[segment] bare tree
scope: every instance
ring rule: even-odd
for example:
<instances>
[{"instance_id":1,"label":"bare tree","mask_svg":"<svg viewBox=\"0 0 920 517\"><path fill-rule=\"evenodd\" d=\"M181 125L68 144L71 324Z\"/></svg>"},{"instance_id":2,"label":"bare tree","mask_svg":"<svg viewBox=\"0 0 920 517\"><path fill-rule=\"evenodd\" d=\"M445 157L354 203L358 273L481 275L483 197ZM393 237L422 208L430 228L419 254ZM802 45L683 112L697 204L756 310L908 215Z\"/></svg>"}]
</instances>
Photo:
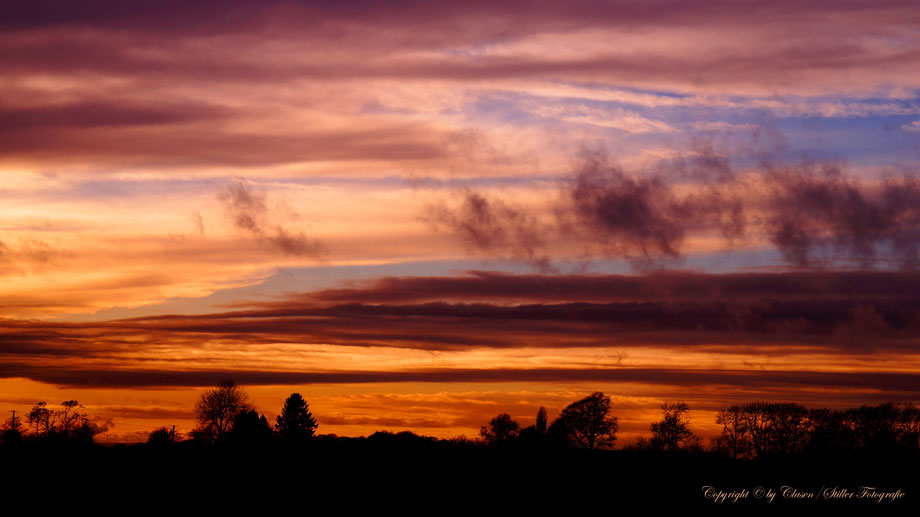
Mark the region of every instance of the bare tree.
<instances>
[{"instance_id":1,"label":"bare tree","mask_svg":"<svg viewBox=\"0 0 920 517\"><path fill-rule=\"evenodd\" d=\"M591 395L569 405L562 411L558 419L554 422L554 426L561 426L571 441L577 445L589 449L612 447L615 441L618 428L617 418L609 415L610 407L610 397L600 392L596 392Z\"/></svg>"},{"instance_id":2,"label":"bare tree","mask_svg":"<svg viewBox=\"0 0 920 517\"><path fill-rule=\"evenodd\" d=\"M772 404L764 401L746 403L742 406L740 415L741 423L745 430L750 443L750 449L754 456L760 457L772 452L772 441L773 422L769 415Z\"/></svg>"},{"instance_id":3,"label":"bare tree","mask_svg":"<svg viewBox=\"0 0 920 517\"><path fill-rule=\"evenodd\" d=\"M220 383L216 388L209 390L202 394L195 406L195 411L202 430L207 430L215 439L222 439L236 416L243 411L248 411L253 409L248 394L231 380L227 380Z\"/></svg>"},{"instance_id":4,"label":"bare tree","mask_svg":"<svg viewBox=\"0 0 920 517\"><path fill-rule=\"evenodd\" d=\"M658 449L673 451L678 450L693 442L694 436L685 417L689 411L689 405L683 402L672 404L666 402L661 405L662 417L661 421L651 424L652 440L652 446Z\"/></svg>"},{"instance_id":5,"label":"bare tree","mask_svg":"<svg viewBox=\"0 0 920 517\"><path fill-rule=\"evenodd\" d=\"M61 410L50 409L45 402L40 402L33 406L27 415L27 421L33 428L33 436L51 438L92 438L94 425L90 423L88 416L84 411L84 406L75 400L69 400L61 403Z\"/></svg>"},{"instance_id":6,"label":"bare tree","mask_svg":"<svg viewBox=\"0 0 920 517\"><path fill-rule=\"evenodd\" d=\"M717 413L716 419L716 423L722 425L723 429L721 434L717 439L718 445L729 452L733 458L737 458L739 454L746 454L750 446L749 440L747 438L747 430L743 422L743 410L739 405L734 405L729 408L721 410Z\"/></svg>"},{"instance_id":7,"label":"bare tree","mask_svg":"<svg viewBox=\"0 0 920 517\"><path fill-rule=\"evenodd\" d=\"M55 412L58 424L58 432L63 435L68 436L82 427L88 424L87 414L83 412L84 406L80 405L78 401L74 400L70 400L62 403L62 410Z\"/></svg>"},{"instance_id":8,"label":"bare tree","mask_svg":"<svg viewBox=\"0 0 920 517\"><path fill-rule=\"evenodd\" d=\"M27 420L33 427L35 436L45 435L46 436L50 433L53 425L53 411L48 408L45 402L38 402L30 411L27 416Z\"/></svg>"},{"instance_id":9,"label":"bare tree","mask_svg":"<svg viewBox=\"0 0 920 517\"><path fill-rule=\"evenodd\" d=\"M916 448L920 447L920 408L915 407L911 402L900 406L901 410L899 421L899 429L901 430L902 442L912 448Z\"/></svg>"},{"instance_id":10,"label":"bare tree","mask_svg":"<svg viewBox=\"0 0 920 517\"><path fill-rule=\"evenodd\" d=\"M788 454L798 451L806 441L809 430L809 412L804 406L793 403L777 403L770 406L773 431L773 449L778 454Z\"/></svg>"},{"instance_id":11,"label":"bare tree","mask_svg":"<svg viewBox=\"0 0 920 517\"><path fill-rule=\"evenodd\" d=\"M726 414L721 416L734 420L728 422L743 432L744 444L749 454L754 457L789 454L798 450L806 443L811 429L810 412L803 406L792 403L775 403L762 401L748 403L738 407L733 406L730 410L731 414Z\"/></svg>"}]
</instances>

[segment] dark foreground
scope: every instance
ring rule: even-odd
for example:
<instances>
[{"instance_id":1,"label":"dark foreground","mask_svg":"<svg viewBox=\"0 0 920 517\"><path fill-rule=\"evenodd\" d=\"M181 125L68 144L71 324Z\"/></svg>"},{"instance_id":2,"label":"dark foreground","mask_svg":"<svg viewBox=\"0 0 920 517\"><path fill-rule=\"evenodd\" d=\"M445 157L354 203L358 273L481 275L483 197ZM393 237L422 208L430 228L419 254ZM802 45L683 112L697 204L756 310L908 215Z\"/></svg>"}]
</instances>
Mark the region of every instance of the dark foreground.
<instances>
[{"instance_id":1,"label":"dark foreground","mask_svg":"<svg viewBox=\"0 0 920 517\"><path fill-rule=\"evenodd\" d=\"M920 459L916 453L849 452L845 454L806 455L757 461L742 461L711 453L664 454L646 451L606 451L518 449L437 443L372 443L368 441L337 440L306 446L220 447L178 443L167 447L136 446L48 446L28 443L14 450L0 450L1 490L8 502L28 501L30 507L50 509L59 504L91 508L96 504L117 505L123 510L174 509L201 510L210 515L219 509L268 508L281 503L296 505L290 512L301 516L318 512L317 503L331 504L339 511L379 508L419 509L435 515L481 509L515 511L553 507L579 512L600 506L613 514L626 505L652 508L670 505L718 506L865 505L903 508L920 504L920 482L917 471Z\"/></svg>"}]
</instances>

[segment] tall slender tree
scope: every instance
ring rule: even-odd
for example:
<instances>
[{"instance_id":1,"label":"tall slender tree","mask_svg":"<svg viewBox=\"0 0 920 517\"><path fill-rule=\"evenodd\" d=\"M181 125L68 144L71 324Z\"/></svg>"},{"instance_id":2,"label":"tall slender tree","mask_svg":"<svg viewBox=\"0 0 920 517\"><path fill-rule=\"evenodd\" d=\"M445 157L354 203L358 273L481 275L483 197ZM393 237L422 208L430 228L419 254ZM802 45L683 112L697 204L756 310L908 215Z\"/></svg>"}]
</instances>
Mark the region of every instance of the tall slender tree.
<instances>
[{"instance_id":1,"label":"tall slender tree","mask_svg":"<svg viewBox=\"0 0 920 517\"><path fill-rule=\"evenodd\" d=\"M535 429L538 434L542 435L546 433L548 425L547 411L544 406L540 406L536 418Z\"/></svg>"}]
</instances>

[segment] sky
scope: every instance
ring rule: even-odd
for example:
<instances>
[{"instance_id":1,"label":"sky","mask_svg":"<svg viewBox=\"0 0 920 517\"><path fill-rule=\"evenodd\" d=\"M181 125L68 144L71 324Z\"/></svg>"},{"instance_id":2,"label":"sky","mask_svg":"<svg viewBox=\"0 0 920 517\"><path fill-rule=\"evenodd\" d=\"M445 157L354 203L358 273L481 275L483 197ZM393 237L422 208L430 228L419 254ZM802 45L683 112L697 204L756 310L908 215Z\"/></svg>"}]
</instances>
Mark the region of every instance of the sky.
<instances>
[{"instance_id":1,"label":"sky","mask_svg":"<svg viewBox=\"0 0 920 517\"><path fill-rule=\"evenodd\" d=\"M714 412L735 403L764 399L838 408L889 401L916 402L920 391L920 176L920 15L915 2L582 1L191 1L40 0L3 6L0 18L0 405L4 411L79 399L107 441L140 440L163 424L188 433L195 425L193 402L206 389L229 377L245 387L259 411L272 420L292 391L303 394L324 433L354 436L385 430L472 437L499 412L530 426L540 405L553 417L568 404L597 390L611 396L622 444L646 434L662 402L687 401L693 429L705 437L717 431Z\"/></svg>"}]
</instances>

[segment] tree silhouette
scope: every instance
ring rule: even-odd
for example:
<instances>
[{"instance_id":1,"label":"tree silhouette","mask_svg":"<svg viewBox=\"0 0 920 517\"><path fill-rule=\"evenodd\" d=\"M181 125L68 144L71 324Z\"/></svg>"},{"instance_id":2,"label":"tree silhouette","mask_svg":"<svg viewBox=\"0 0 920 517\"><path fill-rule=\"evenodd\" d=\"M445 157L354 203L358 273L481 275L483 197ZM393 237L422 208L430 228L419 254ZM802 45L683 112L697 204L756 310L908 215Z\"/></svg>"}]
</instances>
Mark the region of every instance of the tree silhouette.
<instances>
[{"instance_id":1,"label":"tree silhouette","mask_svg":"<svg viewBox=\"0 0 920 517\"><path fill-rule=\"evenodd\" d=\"M82 412L84 406L80 405L78 401L74 400L70 400L62 403L62 410L55 412L58 424L57 430L61 435L70 436L77 433L89 425L86 413Z\"/></svg>"},{"instance_id":2,"label":"tree silhouette","mask_svg":"<svg viewBox=\"0 0 920 517\"><path fill-rule=\"evenodd\" d=\"M480 434L485 441L490 444L496 444L504 442L517 436L520 431L520 427L518 423L512 419L510 415L506 413L502 413L491 420L488 428L481 426Z\"/></svg>"},{"instance_id":3,"label":"tree silhouette","mask_svg":"<svg viewBox=\"0 0 920 517\"><path fill-rule=\"evenodd\" d=\"M290 440L301 440L308 439L313 437L318 426L313 416L309 410L308 404L299 393L292 393L285 401L281 413L276 420L276 430L282 438Z\"/></svg>"},{"instance_id":4,"label":"tree silhouette","mask_svg":"<svg viewBox=\"0 0 920 517\"><path fill-rule=\"evenodd\" d=\"M898 440L899 421L902 413L901 409L893 403L889 402L876 406L864 406L848 409L844 415L849 427L852 431L852 435L855 447L862 448L889 448L894 446Z\"/></svg>"},{"instance_id":5,"label":"tree silhouette","mask_svg":"<svg viewBox=\"0 0 920 517\"><path fill-rule=\"evenodd\" d=\"M238 445L257 445L264 444L270 441L272 436L272 429L264 415L260 416L255 410L247 410L237 414L228 433L228 437L231 443Z\"/></svg>"},{"instance_id":6,"label":"tree silhouette","mask_svg":"<svg viewBox=\"0 0 920 517\"><path fill-rule=\"evenodd\" d=\"M548 425L548 421L546 409L541 405L537 413L535 427L536 432L541 435L546 433Z\"/></svg>"},{"instance_id":7,"label":"tree silhouette","mask_svg":"<svg viewBox=\"0 0 920 517\"><path fill-rule=\"evenodd\" d=\"M754 456L759 456L778 454L786 454L794 451L804 444L808 431L808 410L803 406L792 403L774 403L762 401L748 403L741 406L740 421L745 430L750 442L752 452Z\"/></svg>"},{"instance_id":8,"label":"tree silhouette","mask_svg":"<svg viewBox=\"0 0 920 517\"><path fill-rule=\"evenodd\" d=\"M76 399L62 402L60 410L51 410L45 402L38 402L27 415L27 421L33 428L33 436L49 438L81 438L92 437L92 428L82 405Z\"/></svg>"},{"instance_id":9,"label":"tree silhouette","mask_svg":"<svg viewBox=\"0 0 920 517\"><path fill-rule=\"evenodd\" d=\"M50 433L54 423L52 410L48 409L45 402L38 402L30 411L27 416L27 421L34 427L34 436L46 436Z\"/></svg>"},{"instance_id":10,"label":"tree silhouette","mask_svg":"<svg viewBox=\"0 0 920 517\"><path fill-rule=\"evenodd\" d=\"M789 454L800 449L805 442L809 431L809 412L803 405L792 403L778 403L772 405L770 414L773 425L773 433L772 444L775 452L779 454Z\"/></svg>"},{"instance_id":11,"label":"tree silhouette","mask_svg":"<svg viewBox=\"0 0 920 517\"><path fill-rule=\"evenodd\" d=\"M571 404L564 409L553 425L561 430L570 440L580 447L591 449L612 447L615 441L618 428L617 418L609 415L610 407L610 397L600 392L596 392Z\"/></svg>"},{"instance_id":12,"label":"tree silhouette","mask_svg":"<svg viewBox=\"0 0 920 517\"><path fill-rule=\"evenodd\" d=\"M178 441L177 436L174 430L166 427L160 427L149 433L147 441L148 444L155 447L166 447L171 445Z\"/></svg>"},{"instance_id":13,"label":"tree silhouette","mask_svg":"<svg viewBox=\"0 0 920 517\"><path fill-rule=\"evenodd\" d=\"M0 443L5 447L16 447L21 441L21 434L20 430L21 424L21 418L16 416L14 411L11 417L2 428L2 434L0 434Z\"/></svg>"},{"instance_id":14,"label":"tree silhouette","mask_svg":"<svg viewBox=\"0 0 920 517\"><path fill-rule=\"evenodd\" d=\"M695 437L685 418L689 410L688 404L681 402L670 404L666 402L661 405L662 420L651 424L652 439L651 443L653 447L660 450L673 451L679 450Z\"/></svg>"},{"instance_id":15,"label":"tree silhouette","mask_svg":"<svg viewBox=\"0 0 920 517\"><path fill-rule=\"evenodd\" d=\"M222 439L232 423L234 418L240 413L252 409L252 405L246 392L231 380L227 380L220 383L216 388L209 390L202 394L195 406L195 410L200 426L200 431L205 431L217 440Z\"/></svg>"},{"instance_id":16,"label":"tree silhouette","mask_svg":"<svg viewBox=\"0 0 920 517\"><path fill-rule=\"evenodd\" d=\"M747 430L743 421L742 407L738 405L734 405L729 408L721 410L717 413L716 419L716 423L723 426L722 432L716 439L716 448L728 451L733 458L737 458L741 454L746 454L750 446L749 440L747 436Z\"/></svg>"}]
</instances>

